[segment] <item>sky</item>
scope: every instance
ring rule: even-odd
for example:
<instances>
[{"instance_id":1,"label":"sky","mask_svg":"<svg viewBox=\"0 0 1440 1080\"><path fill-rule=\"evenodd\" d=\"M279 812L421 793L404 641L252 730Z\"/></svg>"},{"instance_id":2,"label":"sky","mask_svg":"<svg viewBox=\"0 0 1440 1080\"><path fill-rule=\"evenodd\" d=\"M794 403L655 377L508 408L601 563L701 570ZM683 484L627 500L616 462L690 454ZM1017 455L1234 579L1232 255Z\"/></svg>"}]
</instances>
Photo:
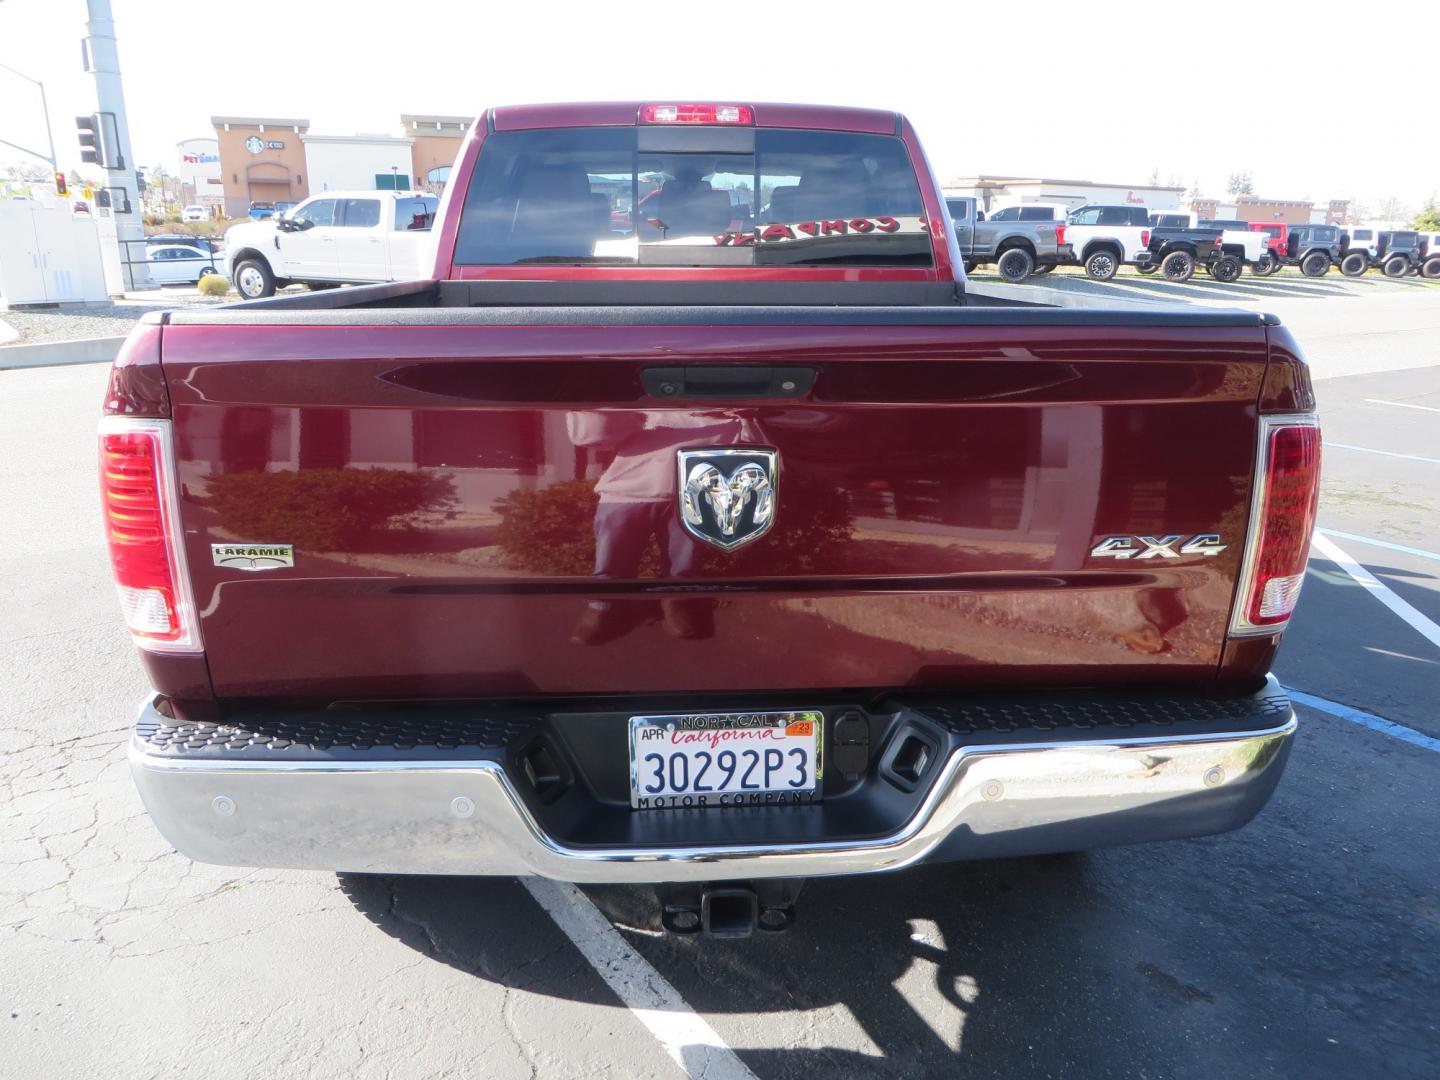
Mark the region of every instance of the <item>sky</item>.
<instances>
[{"instance_id":1,"label":"sky","mask_svg":"<svg viewBox=\"0 0 1440 1080\"><path fill-rule=\"evenodd\" d=\"M136 158L175 170L179 140L213 133L211 114L308 118L316 134L399 133L400 113L474 115L492 104L584 100L792 101L894 108L913 120L940 179L985 173L1142 184L1154 174L1219 197L1231 172L1250 170L1259 196L1286 199L1356 199L1372 209L1391 196L1416 211L1440 186L1433 140L1420 136L1436 106L1418 72L1408 86L1386 90L1378 79L1344 80L1338 69L1310 82L1285 57L1345 55L1344 31L1314 2L1090 3L775 2L757 7L740 4L493 3L488 0L178 3L173 0L111 0ZM65 168L79 165L72 117L94 111L93 87L79 59L86 18L85 0L0 0L0 62L45 82L57 152ZM38 92L32 84L0 69L0 139L45 149ZM1372 0L1362 8L1365 26L1417 29L1424 1ZM0 165L24 158L0 145Z\"/></svg>"}]
</instances>

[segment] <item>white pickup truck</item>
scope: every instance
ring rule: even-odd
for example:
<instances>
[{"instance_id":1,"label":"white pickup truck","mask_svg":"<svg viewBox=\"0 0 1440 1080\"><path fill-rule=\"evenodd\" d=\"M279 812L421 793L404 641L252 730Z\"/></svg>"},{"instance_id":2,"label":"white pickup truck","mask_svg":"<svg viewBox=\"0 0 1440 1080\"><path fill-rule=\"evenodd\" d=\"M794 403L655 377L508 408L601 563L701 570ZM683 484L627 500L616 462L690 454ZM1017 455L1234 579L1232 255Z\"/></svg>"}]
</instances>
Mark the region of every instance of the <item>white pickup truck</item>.
<instances>
[{"instance_id":1,"label":"white pickup truck","mask_svg":"<svg viewBox=\"0 0 1440 1080\"><path fill-rule=\"evenodd\" d=\"M1066 219L1059 262L1082 265L1090 278L1103 281L1113 279L1121 264L1135 263L1139 254L1145 251L1149 240L1148 211L1142 206L1086 204L1071 210Z\"/></svg>"},{"instance_id":2,"label":"white pickup truck","mask_svg":"<svg viewBox=\"0 0 1440 1080\"><path fill-rule=\"evenodd\" d=\"M327 191L313 195L279 218L238 224L226 231L226 269L237 290L247 299L267 298L286 285L302 283L314 288L326 288L345 283L373 283L406 280L427 276L432 269L433 247L430 229L440 200L428 192L372 191Z\"/></svg>"}]
</instances>

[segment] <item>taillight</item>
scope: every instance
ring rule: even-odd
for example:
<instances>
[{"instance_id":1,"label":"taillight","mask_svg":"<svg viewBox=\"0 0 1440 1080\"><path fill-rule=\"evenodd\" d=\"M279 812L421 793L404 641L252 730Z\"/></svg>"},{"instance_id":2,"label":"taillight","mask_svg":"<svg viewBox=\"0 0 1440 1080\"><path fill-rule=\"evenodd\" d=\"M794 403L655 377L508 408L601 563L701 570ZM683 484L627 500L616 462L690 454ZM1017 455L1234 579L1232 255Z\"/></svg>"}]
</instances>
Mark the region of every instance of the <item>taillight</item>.
<instances>
[{"instance_id":1,"label":"taillight","mask_svg":"<svg viewBox=\"0 0 1440 1080\"><path fill-rule=\"evenodd\" d=\"M657 104L641 105L639 118L641 123L654 124L730 124L753 125L753 110L747 105Z\"/></svg>"},{"instance_id":2,"label":"taillight","mask_svg":"<svg viewBox=\"0 0 1440 1080\"><path fill-rule=\"evenodd\" d=\"M1281 629L1293 612L1303 582L1318 501L1321 433L1314 417L1278 416L1261 418L1260 443L1252 505L1252 516L1230 633L1240 635L1269 634Z\"/></svg>"},{"instance_id":3,"label":"taillight","mask_svg":"<svg viewBox=\"0 0 1440 1080\"><path fill-rule=\"evenodd\" d=\"M1057 245L1061 245L1065 243L1065 224L1058 224L1056 227L1056 241Z\"/></svg>"},{"instance_id":4,"label":"taillight","mask_svg":"<svg viewBox=\"0 0 1440 1080\"><path fill-rule=\"evenodd\" d=\"M192 652L201 650L196 613L185 571L172 466L170 424L167 420L109 417L100 422L100 461L102 512L113 576L118 590L125 621L136 643L152 651Z\"/></svg>"},{"instance_id":5,"label":"taillight","mask_svg":"<svg viewBox=\"0 0 1440 1080\"><path fill-rule=\"evenodd\" d=\"M1142 230L1141 235L1141 247L1148 247L1150 240L1150 230Z\"/></svg>"}]
</instances>

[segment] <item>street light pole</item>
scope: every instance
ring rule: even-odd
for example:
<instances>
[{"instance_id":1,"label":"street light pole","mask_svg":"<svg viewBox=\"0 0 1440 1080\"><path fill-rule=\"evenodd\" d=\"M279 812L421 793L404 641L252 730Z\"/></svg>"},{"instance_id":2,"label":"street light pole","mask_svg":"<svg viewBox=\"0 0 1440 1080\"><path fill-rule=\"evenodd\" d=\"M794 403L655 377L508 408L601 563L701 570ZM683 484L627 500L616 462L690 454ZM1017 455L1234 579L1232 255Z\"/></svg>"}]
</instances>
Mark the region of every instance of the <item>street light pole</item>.
<instances>
[{"instance_id":1,"label":"street light pole","mask_svg":"<svg viewBox=\"0 0 1440 1080\"><path fill-rule=\"evenodd\" d=\"M7 140L0 140L5 145L13 147L33 156L47 160L50 164L52 172L56 171L57 167L47 102L43 82L32 78L16 69L5 64L0 64L0 67L23 79L34 84L39 88L49 149L49 156Z\"/></svg>"},{"instance_id":2,"label":"street light pole","mask_svg":"<svg viewBox=\"0 0 1440 1080\"><path fill-rule=\"evenodd\" d=\"M36 83L39 89L42 105L42 109L49 148L49 153L52 171L56 171L58 167L56 161L52 132L48 110L48 103L43 82L37 80Z\"/></svg>"},{"instance_id":3,"label":"street light pole","mask_svg":"<svg viewBox=\"0 0 1440 1080\"><path fill-rule=\"evenodd\" d=\"M153 288L144 256L145 247L136 166L131 146L112 15L109 0L87 0L88 18L84 50L86 68L94 77L99 113L113 113L117 146L122 168L108 168L110 185L123 191L124 202L129 204L130 214L116 214L112 198L112 213L121 255L122 281L127 290Z\"/></svg>"}]
</instances>

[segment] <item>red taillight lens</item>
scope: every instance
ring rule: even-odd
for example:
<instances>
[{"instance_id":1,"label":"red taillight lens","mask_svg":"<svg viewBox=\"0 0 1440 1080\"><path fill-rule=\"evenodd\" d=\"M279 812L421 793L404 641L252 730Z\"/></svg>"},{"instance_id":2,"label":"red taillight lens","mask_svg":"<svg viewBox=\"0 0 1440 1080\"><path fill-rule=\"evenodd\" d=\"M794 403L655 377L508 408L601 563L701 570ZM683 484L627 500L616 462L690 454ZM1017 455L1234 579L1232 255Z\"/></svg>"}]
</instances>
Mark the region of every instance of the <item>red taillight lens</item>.
<instances>
[{"instance_id":1,"label":"red taillight lens","mask_svg":"<svg viewBox=\"0 0 1440 1080\"><path fill-rule=\"evenodd\" d=\"M657 104L646 104L640 108L640 122L652 124L728 124L753 125L753 111L749 106L741 105Z\"/></svg>"},{"instance_id":2,"label":"red taillight lens","mask_svg":"<svg viewBox=\"0 0 1440 1080\"><path fill-rule=\"evenodd\" d=\"M1287 621L1295 606L1303 582L1318 501L1321 435L1314 419L1262 418L1260 458L1256 481L1258 485L1235 615L1232 621L1232 633L1273 632Z\"/></svg>"},{"instance_id":3,"label":"red taillight lens","mask_svg":"<svg viewBox=\"0 0 1440 1080\"><path fill-rule=\"evenodd\" d=\"M199 641L194 609L179 548L178 522L170 474L170 432L167 420L116 418L103 420L100 433L100 461L102 509L108 549L126 623L138 644L157 651L198 651Z\"/></svg>"},{"instance_id":4,"label":"red taillight lens","mask_svg":"<svg viewBox=\"0 0 1440 1080\"><path fill-rule=\"evenodd\" d=\"M1057 245L1065 244L1065 224L1058 224L1056 227L1056 241Z\"/></svg>"},{"instance_id":5,"label":"red taillight lens","mask_svg":"<svg viewBox=\"0 0 1440 1080\"><path fill-rule=\"evenodd\" d=\"M1150 240L1150 230L1142 230L1141 235L1141 247L1148 247Z\"/></svg>"}]
</instances>

